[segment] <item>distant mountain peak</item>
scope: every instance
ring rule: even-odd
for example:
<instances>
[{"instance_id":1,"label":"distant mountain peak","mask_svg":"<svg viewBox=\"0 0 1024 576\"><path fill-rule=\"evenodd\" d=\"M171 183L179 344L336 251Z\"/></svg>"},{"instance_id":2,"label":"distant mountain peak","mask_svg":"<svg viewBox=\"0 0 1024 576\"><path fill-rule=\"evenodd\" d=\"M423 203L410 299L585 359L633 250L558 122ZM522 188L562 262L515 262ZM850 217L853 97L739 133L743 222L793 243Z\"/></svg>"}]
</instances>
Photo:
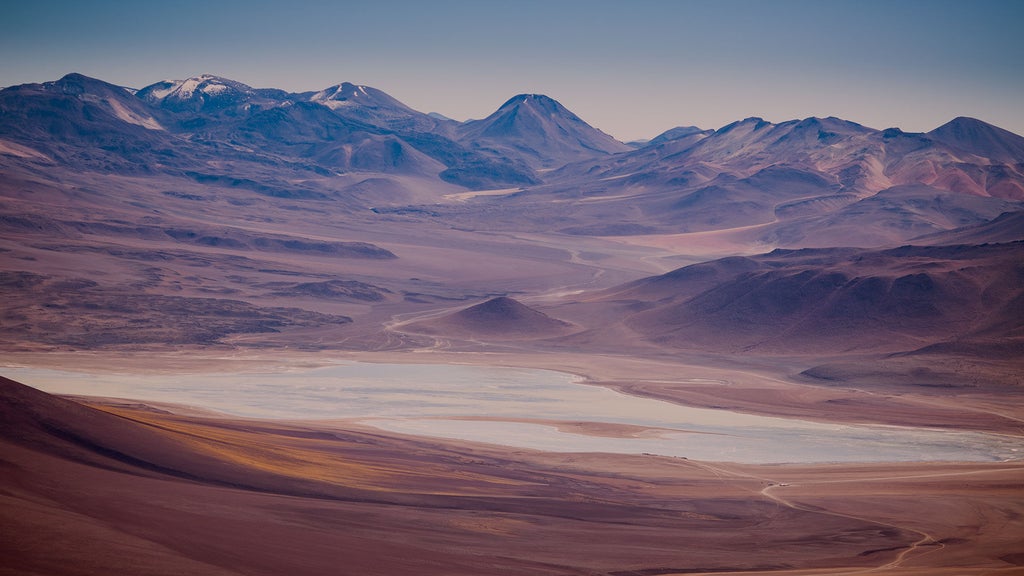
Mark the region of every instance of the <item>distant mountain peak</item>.
<instances>
[{"instance_id":1,"label":"distant mountain peak","mask_svg":"<svg viewBox=\"0 0 1024 576\"><path fill-rule=\"evenodd\" d=\"M948 129L976 129L989 129L994 128L994 126L983 121L975 118L964 116L958 116L935 130Z\"/></svg>"},{"instance_id":2,"label":"distant mountain peak","mask_svg":"<svg viewBox=\"0 0 1024 576\"><path fill-rule=\"evenodd\" d=\"M556 100L546 95L522 93L510 98L497 110L485 119L466 122L461 129L466 139L479 142L486 141L489 146L507 146L527 155L525 160L536 167L553 167L577 160L603 155L627 151L631 148L588 124Z\"/></svg>"},{"instance_id":3,"label":"distant mountain peak","mask_svg":"<svg viewBox=\"0 0 1024 576\"><path fill-rule=\"evenodd\" d=\"M137 92L138 97L148 102L168 108L181 109L199 109L237 103L248 99L257 92L251 87L243 83L210 74L203 74L198 76L180 80L165 80L146 87Z\"/></svg>"},{"instance_id":4,"label":"distant mountain peak","mask_svg":"<svg viewBox=\"0 0 1024 576\"><path fill-rule=\"evenodd\" d=\"M689 137L693 137L697 135L706 135L714 132L710 130L704 130L695 126L679 126L665 131L649 141L646 145L656 145Z\"/></svg>"},{"instance_id":5,"label":"distant mountain peak","mask_svg":"<svg viewBox=\"0 0 1024 576\"><path fill-rule=\"evenodd\" d=\"M797 122L797 126L810 126L819 127L824 126L832 128L837 128L850 129L858 131L869 132L873 130L858 123L832 116L826 117L807 117Z\"/></svg>"},{"instance_id":6,"label":"distant mountain peak","mask_svg":"<svg viewBox=\"0 0 1024 576\"><path fill-rule=\"evenodd\" d=\"M748 117L742 120L735 121L724 126L716 131L716 134L721 135L729 132L741 127L748 128L752 130L758 130L765 127L774 125L773 124L759 117Z\"/></svg>"},{"instance_id":7,"label":"distant mountain peak","mask_svg":"<svg viewBox=\"0 0 1024 576\"><path fill-rule=\"evenodd\" d=\"M800 120L796 120L780 124L781 129L790 128L789 134L781 139L807 138L822 144L833 144L848 138L873 132L872 130L859 124L834 117L821 118L817 117L810 117Z\"/></svg>"},{"instance_id":8,"label":"distant mountain peak","mask_svg":"<svg viewBox=\"0 0 1024 576\"><path fill-rule=\"evenodd\" d=\"M312 95L309 100L335 109L346 106L357 106L377 108L386 108L407 113L414 112L409 107L382 91L368 86L345 82L326 88Z\"/></svg>"},{"instance_id":9,"label":"distant mountain peak","mask_svg":"<svg viewBox=\"0 0 1024 576\"><path fill-rule=\"evenodd\" d=\"M158 121L151 116L145 104L136 99L132 90L78 73L70 73L57 80L37 85L47 92L60 94L103 109L113 118L119 121L153 130L165 130ZM100 122L98 118L89 118L93 122Z\"/></svg>"},{"instance_id":10,"label":"distant mountain peak","mask_svg":"<svg viewBox=\"0 0 1024 576\"><path fill-rule=\"evenodd\" d=\"M190 95L188 92L198 90L206 94L214 95L230 91L234 91L246 93L250 93L254 90L247 85L210 74L204 74L196 78L191 78L183 82L181 86L182 97L186 97Z\"/></svg>"},{"instance_id":11,"label":"distant mountain peak","mask_svg":"<svg viewBox=\"0 0 1024 576\"><path fill-rule=\"evenodd\" d=\"M960 116L926 134L931 139L956 149L1000 162L1013 163L1024 163L1024 137L974 118Z\"/></svg>"},{"instance_id":12,"label":"distant mountain peak","mask_svg":"<svg viewBox=\"0 0 1024 576\"><path fill-rule=\"evenodd\" d=\"M390 130L409 130L422 133L434 131L438 125L438 120L413 109L381 90L365 85L348 82L343 82L311 94L307 93L301 96L309 101L326 107L343 117Z\"/></svg>"},{"instance_id":13,"label":"distant mountain peak","mask_svg":"<svg viewBox=\"0 0 1024 576\"><path fill-rule=\"evenodd\" d=\"M311 99L314 101L326 101L331 100L342 101L361 97L370 97L366 86L358 85L348 82L342 82L342 83L329 87L315 94Z\"/></svg>"},{"instance_id":14,"label":"distant mountain peak","mask_svg":"<svg viewBox=\"0 0 1024 576\"><path fill-rule=\"evenodd\" d=\"M557 100L549 96L541 94L520 94L508 100L498 109L498 113L519 110L529 110L536 114L546 115L559 118L564 121L582 124L590 127L587 123Z\"/></svg>"},{"instance_id":15,"label":"distant mountain peak","mask_svg":"<svg viewBox=\"0 0 1024 576\"><path fill-rule=\"evenodd\" d=\"M81 82L95 82L99 83L103 81L101 81L82 74L77 72L73 72L65 75L55 82L58 83Z\"/></svg>"},{"instance_id":16,"label":"distant mountain peak","mask_svg":"<svg viewBox=\"0 0 1024 576\"><path fill-rule=\"evenodd\" d=\"M86 93L95 93L113 90L113 91L118 92L122 91L130 93L127 89L122 87L113 85L98 79L93 78L79 73L69 73L56 81L50 82L46 82L44 86L59 88L61 92L71 95L80 95Z\"/></svg>"},{"instance_id":17,"label":"distant mountain peak","mask_svg":"<svg viewBox=\"0 0 1024 576\"><path fill-rule=\"evenodd\" d=\"M523 93L512 97L503 104L498 110L514 106L534 103L549 106L556 106L563 109L561 104L555 99L543 94L533 94Z\"/></svg>"}]
</instances>

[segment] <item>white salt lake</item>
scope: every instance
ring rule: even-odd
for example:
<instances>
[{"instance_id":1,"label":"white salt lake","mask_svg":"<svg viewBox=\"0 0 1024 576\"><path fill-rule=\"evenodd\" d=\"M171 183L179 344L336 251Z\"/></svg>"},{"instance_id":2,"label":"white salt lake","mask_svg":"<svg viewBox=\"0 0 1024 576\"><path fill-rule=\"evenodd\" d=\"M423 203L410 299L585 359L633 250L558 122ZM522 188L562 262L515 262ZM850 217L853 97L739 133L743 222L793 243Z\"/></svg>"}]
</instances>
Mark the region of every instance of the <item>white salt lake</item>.
<instances>
[{"instance_id":1,"label":"white salt lake","mask_svg":"<svg viewBox=\"0 0 1024 576\"><path fill-rule=\"evenodd\" d=\"M26 368L0 368L2 375L51 393L100 396L182 404L242 417L298 420L357 420L386 431L432 437L477 441L513 447L561 452L647 453L703 460L754 463L878 462L915 461L1000 461L1024 458L1024 439L1005 435L886 426L830 424L690 407L622 394L602 387L584 384L574 375L545 370L448 364L440 365L348 363L325 367L249 373L105 374ZM512 421L519 419L611 423L670 429L639 438L607 438L566 432L549 425Z\"/></svg>"}]
</instances>

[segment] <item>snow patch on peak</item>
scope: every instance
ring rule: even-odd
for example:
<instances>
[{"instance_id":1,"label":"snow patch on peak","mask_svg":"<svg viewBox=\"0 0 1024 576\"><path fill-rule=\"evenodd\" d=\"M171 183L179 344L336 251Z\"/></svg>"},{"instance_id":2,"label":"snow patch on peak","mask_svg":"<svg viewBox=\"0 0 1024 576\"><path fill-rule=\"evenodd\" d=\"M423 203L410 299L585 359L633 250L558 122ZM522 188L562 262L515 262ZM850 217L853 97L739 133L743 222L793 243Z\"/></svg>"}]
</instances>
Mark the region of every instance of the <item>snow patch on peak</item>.
<instances>
[{"instance_id":1,"label":"snow patch on peak","mask_svg":"<svg viewBox=\"0 0 1024 576\"><path fill-rule=\"evenodd\" d=\"M373 88L363 85L357 85L347 82L329 87L316 93L309 97L309 101L318 103L332 109L336 110L342 107L359 107L388 109L392 108L399 109L405 106Z\"/></svg>"},{"instance_id":2,"label":"snow patch on peak","mask_svg":"<svg viewBox=\"0 0 1024 576\"><path fill-rule=\"evenodd\" d=\"M201 88L202 92L210 95L214 95L218 94L223 93L230 90L230 88L224 84L208 83Z\"/></svg>"},{"instance_id":3,"label":"snow patch on peak","mask_svg":"<svg viewBox=\"0 0 1024 576\"><path fill-rule=\"evenodd\" d=\"M327 88L318 92L311 97L309 101L320 103L330 107L335 103L341 103L349 97L345 94L351 86L347 83L341 83Z\"/></svg>"},{"instance_id":4,"label":"snow patch on peak","mask_svg":"<svg viewBox=\"0 0 1024 576\"><path fill-rule=\"evenodd\" d=\"M185 99L191 99L193 96L195 91L199 86L201 82L201 78L191 78L181 82L179 86L173 91L178 98Z\"/></svg>"},{"instance_id":5,"label":"snow patch on peak","mask_svg":"<svg viewBox=\"0 0 1024 576\"><path fill-rule=\"evenodd\" d=\"M509 99L499 107L499 110L507 108L522 106L527 106L534 109L545 109L549 111L560 111L564 108L556 100L548 96L541 94L518 94Z\"/></svg>"},{"instance_id":6,"label":"snow patch on peak","mask_svg":"<svg viewBox=\"0 0 1024 576\"><path fill-rule=\"evenodd\" d=\"M152 98L158 99L162 99L173 93L180 83L173 80L167 80L159 84L160 87L156 87L149 90L149 93Z\"/></svg>"},{"instance_id":7,"label":"snow patch on peak","mask_svg":"<svg viewBox=\"0 0 1024 576\"><path fill-rule=\"evenodd\" d=\"M123 121L141 126L150 130L165 130L165 128L157 122L154 118L133 112L116 100L112 99L106 99L106 103L110 106L116 116Z\"/></svg>"},{"instance_id":8,"label":"snow patch on peak","mask_svg":"<svg viewBox=\"0 0 1024 576\"><path fill-rule=\"evenodd\" d=\"M316 102L320 103L329 100L332 95L337 93L337 87L332 87L317 92L310 97L310 102ZM333 90L329 96L328 92Z\"/></svg>"},{"instance_id":9,"label":"snow patch on peak","mask_svg":"<svg viewBox=\"0 0 1024 576\"><path fill-rule=\"evenodd\" d=\"M204 74L199 76L177 81L167 81L156 85L150 92L150 96L159 99L171 98L175 100L186 101L199 97L205 100L205 96L214 97L220 97L231 93L250 94L254 92L252 88L244 84L222 78L209 74Z\"/></svg>"}]
</instances>

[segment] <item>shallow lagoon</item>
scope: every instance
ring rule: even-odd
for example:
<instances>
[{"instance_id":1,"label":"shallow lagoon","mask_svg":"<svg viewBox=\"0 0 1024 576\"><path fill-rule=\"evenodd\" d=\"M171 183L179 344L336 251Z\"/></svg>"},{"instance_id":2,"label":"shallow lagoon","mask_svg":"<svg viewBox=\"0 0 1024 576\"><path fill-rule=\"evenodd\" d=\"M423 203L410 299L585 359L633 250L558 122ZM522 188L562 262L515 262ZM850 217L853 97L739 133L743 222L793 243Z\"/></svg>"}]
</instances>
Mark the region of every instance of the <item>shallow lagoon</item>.
<instances>
[{"instance_id":1,"label":"shallow lagoon","mask_svg":"<svg viewBox=\"0 0 1024 576\"><path fill-rule=\"evenodd\" d=\"M656 400L629 396L601 387L583 384L573 375L544 370L447 364L441 365L346 363L321 368L284 370L276 372L133 375L84 373L22 368L2 369L4 375L49 392L115 397L184 404L245 417L281 419L356 419L389 431L563 452L589 451L662 455L744 463L912 461L984 461L1017 459L1024 455L1024 440L1002 435L883 426L837 425L681 406ZM672 429L639 438L607 438L564 432L547 425L503 420L522 419L603 422ZM491 420L458 420L485 416Z\"/></svg>"}]
</instances>

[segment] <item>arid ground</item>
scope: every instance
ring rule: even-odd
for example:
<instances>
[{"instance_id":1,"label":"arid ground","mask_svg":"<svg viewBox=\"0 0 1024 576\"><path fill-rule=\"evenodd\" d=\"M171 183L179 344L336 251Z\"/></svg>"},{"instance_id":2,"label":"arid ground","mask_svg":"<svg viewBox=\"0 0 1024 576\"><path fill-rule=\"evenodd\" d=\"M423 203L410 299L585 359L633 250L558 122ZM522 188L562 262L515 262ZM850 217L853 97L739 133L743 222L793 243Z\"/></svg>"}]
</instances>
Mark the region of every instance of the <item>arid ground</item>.
<instances>
[{"instance_id":1,"label":"arid ground","mask_svg":"<svg viewBox=\"0 0 1024 576\"><path fill-rule=\"evenodd\" d=\"M549 453L467 442L390 434L351 422L252 421L135 401L51 397L4 382L3 573L18 574L283 574L745 574L850 574L939 575L1024 573L1024 465L1019 461L979 463L752 465L639 455ZM829 422L868 423L988 432L1020 437L1023 416L1015 357L946 354L896 355L873 352L735 355L713 350L680 350L678 346L638 337L614 306L604 307L601 276L626 272L555 260L550 276L526 254L503 255L520 273L517 299L481 307L495 290L483 287L475 298L456 293L366 301L338 298L332 313L355 319L340 323L313 317L311 326L277 325L273 331L248 330L223 310L210 312L238 332L208 343L191 341L192 325L159 321L166 314L153 305L125 309L172 344L119 343L87 350L21 336L5 355L7 364L99 373L172 374L311 366L339 359L375 362L462 363L551 369L580 375L587 384L694 406ZM451 248L459 254L444 287L472 283L478 270L499 262L459 248L420 247L416 261L429 265ZM579 420L553 423L572 433L610 437L648 433L643 429L590 422L580 413ZM63 298L62 304L34 308L33 318L55 313L52 322L66 326L67 307L83 306L85 322L102 320L85 298ZM47 293L50 279L35 284L46 294L89 293L90 287L60 286ZM311 268L337 259L285 260L274 265ZM294 306L309 306L304 295L277 296ZM369 260L379 278L388 268Z\"/></svg>"},{"instance_id":2,"label":"arid ground","mask_svg":"<svg viewBox=\"0 0 1024 576\"><path fill-rule=\"evenodd\" d=\"M416 112L379 90L345 83L314 94L265 90L209 75L131 90L71 73L58 81L0 89L0 375L25 377L0 381L0 575L138 574L559 575L655 576L672 574L970 576L1024 573L1024 138L972 118L958 118L928 133L876 130L834 117L771 123L752 117L715 130L678 129L636 147L617 142L545 96L520 94L484 120L461 123ZM93 384L107 376L174 379L182 387L209 374L292 373L341 362L466 365L544 369L577 376L574 386L734 414L771 416L828 426L871 425L877 435L906 430L997 439L1000 455L937 461L926 452L905 462L775 459L769 447L755 465L724 453L704 459L641 453L540 451L494 442L388 432L358 418L246 418L193 401L171 404L131 394L98 395ZM537 424L596 442L657 437L671 427L597 419L582 409L569 415L461 413L460 425ZM31 379L40 368L75 374L61 397ZM424 383L414 375L402 384L415 391Z\"/></svg>"},{"instance_id":3,"label":"arid ground","mask_svg":"<svg viewBox=\"0 0 1024 576\"><path fill-rule=\"evenodd\" d=\"M413 571L422 574L689 574L693 573L792 574L1020 574L1021 554L1013 551L1022 539L1020 490L1023 471L1021 463L785 466L750 466L638 455L556 454L388 435L343 423L273 422L175 414L172 407L96 399L76 404L4 380L3 393L5 483L3 512L5 573L88 574L107 572L158 574L317 574L326 573L391 574ZM623 430L582 430L582 433L619 434Z\"/></svg>"}]
</instances>

